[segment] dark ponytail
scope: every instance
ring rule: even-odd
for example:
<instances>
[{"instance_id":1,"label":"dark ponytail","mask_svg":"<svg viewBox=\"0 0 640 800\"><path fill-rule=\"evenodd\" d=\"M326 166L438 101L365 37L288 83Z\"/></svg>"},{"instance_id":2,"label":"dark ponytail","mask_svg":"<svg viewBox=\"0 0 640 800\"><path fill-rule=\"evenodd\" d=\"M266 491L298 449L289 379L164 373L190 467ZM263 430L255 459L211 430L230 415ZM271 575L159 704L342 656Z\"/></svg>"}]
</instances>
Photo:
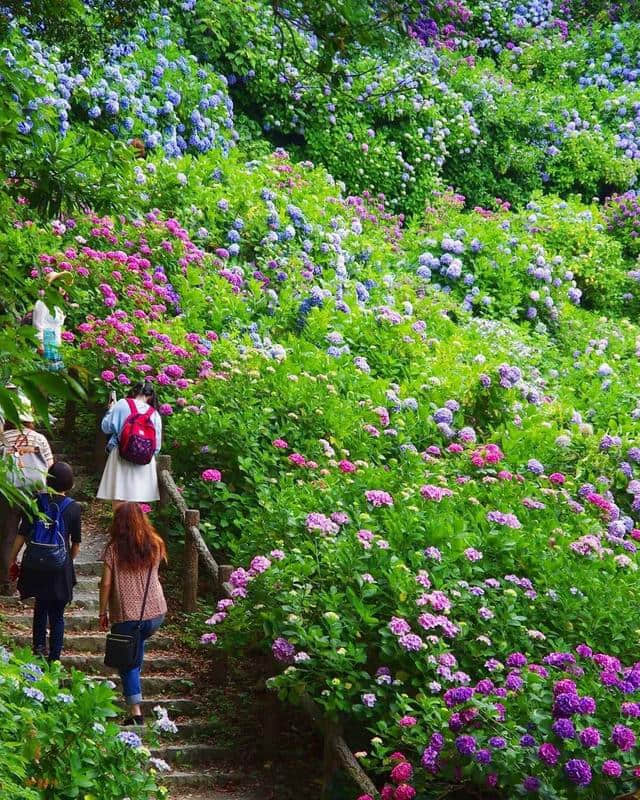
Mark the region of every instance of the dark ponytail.
<instances>
[{"instance_id":1,"label":"dark ponytail","mask_svg":"<svg viewBox=\"0 0 640 800\"><path fill-rule=\"evenodd\" d=\"M139 382L134 385L127 397L134 398L140 395L144 396L148 404L152 407L157 410L158 406L158 402L155 390L152 383L147 378L143 382Z\"/></svg>"}]
</instances>

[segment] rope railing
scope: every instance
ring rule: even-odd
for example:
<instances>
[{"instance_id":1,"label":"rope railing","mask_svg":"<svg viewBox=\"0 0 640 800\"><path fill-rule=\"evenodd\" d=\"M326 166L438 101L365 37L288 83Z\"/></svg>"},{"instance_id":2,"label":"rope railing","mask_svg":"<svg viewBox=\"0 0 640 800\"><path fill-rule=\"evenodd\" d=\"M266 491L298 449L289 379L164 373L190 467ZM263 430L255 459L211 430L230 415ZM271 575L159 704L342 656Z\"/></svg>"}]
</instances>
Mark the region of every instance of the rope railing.
<instances>
[{"instance_id":1,"label":"rope railing","mask_svg":"<svg viewBox=\"0 0 640 800\"><path fill-rule=\"evenodd\" d=\"M233 566L217 564L199 530L200 511L188 508L172 476L170 455L160 455L157 459L157 466L161 507L174 506L178 512L185 533L183 572L183 609L187 612L196 611L199 575L200 560L212 579L216 592L220 595L231 597L232 588L229 581ZM379 794L374 784L364 771L340 733L337 724L326 717L308 693L301 695L301 706L313 723L321 732L324 739L325 795L335 764L339 764L362 793L378 798Z\"/></svg>"}]
</instances>

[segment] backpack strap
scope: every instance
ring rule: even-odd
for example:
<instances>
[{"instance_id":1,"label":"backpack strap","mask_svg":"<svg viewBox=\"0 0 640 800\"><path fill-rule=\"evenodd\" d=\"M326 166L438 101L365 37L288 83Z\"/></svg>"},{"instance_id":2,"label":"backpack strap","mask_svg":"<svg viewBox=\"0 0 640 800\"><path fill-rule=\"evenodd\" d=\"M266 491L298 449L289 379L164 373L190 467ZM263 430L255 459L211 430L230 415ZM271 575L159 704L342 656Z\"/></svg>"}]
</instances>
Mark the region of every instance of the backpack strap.
<instances>
[{"instance_id":1,"label":"backpack strap","mask_svg":"<svg viewBox=\"0 0 640 800\"><path fill-rule=\"evenodd\" d=\"M50 496L48 492L39 492L37 496L37 503L39 508L43 513L48 514L50 506L50 501L49 503Z\"/></svg>"},{"instance_id":2,"label":"backpack strap","mask_svg":"<svg viewBox=\"0 0 640 800\"><path fill-rule=\"evenodd\" d=\"M133 415L139 415L139 411L138 410L134 399L130 397L126 398L128 406L129 406L130 414Z\"/></svg>"},{"instance_id":3,"label":"backpack strap","mask_svg":"<svg viewBox=\"0 0 640 800\"><path fill-rule=\"evenodd\" d=\"M62 501L59 505L58 507L61 515L69 506L75 502L72 498L68 497L64 497Z\"/></svg>"},{"instance_id":4,"label":"backpack strap","mask_svg":"<svg viewBox=\"0 0 640 800\"><path fill-rule=\"evenodd\" d=\"M149 407L146 412L142 415L144 419L150 420L155 410L153 406L149 406Z\"/></svg>"}]
</instances>

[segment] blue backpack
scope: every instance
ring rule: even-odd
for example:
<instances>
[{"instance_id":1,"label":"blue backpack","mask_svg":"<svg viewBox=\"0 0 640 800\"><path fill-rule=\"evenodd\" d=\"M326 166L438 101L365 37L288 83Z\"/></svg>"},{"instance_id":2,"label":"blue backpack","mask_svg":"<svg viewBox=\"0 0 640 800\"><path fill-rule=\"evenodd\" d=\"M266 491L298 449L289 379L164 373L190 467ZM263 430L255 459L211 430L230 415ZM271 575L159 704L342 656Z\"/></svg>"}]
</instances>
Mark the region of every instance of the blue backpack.
<instances>
[{"instance_id":1,"label":"blue backpack","mask_svg":"<svg viewBox=\"0 0 640 800\"><path fill-rule=\"evenodd\" d=\"M48 521L38 517L32 524L30 537L22 561L23 568L41 572L56 572L63 568L67 559L67 553L65 537L66 529L63 514L64 510L74 501L70 498L65 497L59 504L51 502L48 494L43 493L38 495L37 502L39 510L48 516Z\"/></svg>"}]
</instances>

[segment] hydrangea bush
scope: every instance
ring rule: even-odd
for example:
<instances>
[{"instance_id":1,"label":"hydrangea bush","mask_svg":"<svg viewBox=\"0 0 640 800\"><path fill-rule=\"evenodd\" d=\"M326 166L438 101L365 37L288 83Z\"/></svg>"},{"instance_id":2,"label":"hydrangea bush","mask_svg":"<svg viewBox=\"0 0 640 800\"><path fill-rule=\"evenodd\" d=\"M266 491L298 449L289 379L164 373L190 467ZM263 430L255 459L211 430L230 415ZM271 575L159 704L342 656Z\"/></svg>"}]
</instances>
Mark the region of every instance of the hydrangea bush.
<instances>
[{"instance_id":1,"label":"hydrangea bush","mask_svg":"<svg viewBox=\"0 0 640 800\"><path fill-rule=\"evenodd\" d=\"M190 506L202 509L202 530L214 550L235 566L227 597L201 623L206 647L261 648L274 657L271 687L293 703L306 691L330 716L359 728L366 743L357 756L378 781L385 800L410 800L444 784L553 798L617 796L638 789L637 630L629 609L637 581L640 503L638 278L635 215L636 23L600 21L585 29L575 3L446 3L413 30L413 41L390 39L389 51L342 53L321 73L314 39L300 28L281 54L269 7L200 1L158 12L77 72L27 30L12 26L3 69L16 71L15 92L0 81L14 124L5 151L16 165L27 151L34 159L73 136L115 142L125 178L104 184L92 155L79 170L91 177L96 206L42 217L28 169L9 175L0 238L11 276L22 276L10 302L21 315L37 293L54 303L48 272L69 272L64 356L99 408L112 388L121 393L144 375L157 384L166 425L165 445ZM267 155L262 137L248 150L232 146L235 125L231 101L280 146ZM134 159L133 138L143 139L145 158Z\"/></svg>"},{"instance_id":2,"label":"hydrangea bush","mask_svg":"<svg viewBox=\"0 0 640 800\"><path fill-rule=\"evenodd\" d=\"M41 662L35 663L26 651L12 653L0 647L0 702L4 748L0 772L0 779L5 796L17 800L37 800L44 797L74 798L89 788L95 800L116 800L126 795L133 800L147 800L165 798L168 793L155 782L156 769L149 760L150 753L135 734L121 733L113 720L117 713L114 694L108 683L90 679L74 669L69 676L59 665L46 668Z\"/></svg>"}]
</instances>

